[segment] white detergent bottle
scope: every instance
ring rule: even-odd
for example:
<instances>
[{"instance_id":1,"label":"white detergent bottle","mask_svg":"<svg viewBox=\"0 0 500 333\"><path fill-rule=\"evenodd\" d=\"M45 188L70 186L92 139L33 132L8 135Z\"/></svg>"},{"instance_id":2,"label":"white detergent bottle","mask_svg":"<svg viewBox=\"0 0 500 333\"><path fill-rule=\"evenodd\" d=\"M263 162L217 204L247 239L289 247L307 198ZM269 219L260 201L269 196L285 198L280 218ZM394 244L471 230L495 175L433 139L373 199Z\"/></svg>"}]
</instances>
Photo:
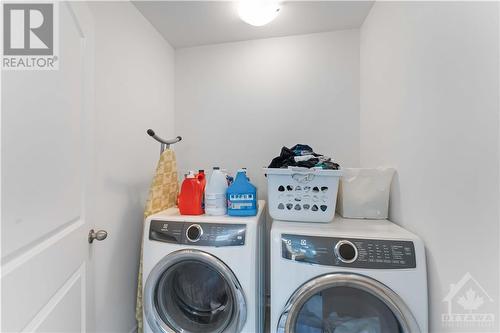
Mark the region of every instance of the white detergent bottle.
<instances>
[{"instance_id":1,"label":"white detergent bottle","mask_svg":"<svg viewBox=\"0 0 500 333\"><path fill-rule=\"evenodd\" d=\"M210 215L219 216L227 214L227 205L226 194L228 186L227 184L226 175L221 171L219 167L214 167L211 175L207 183L205 190L205 214Z\"/></svg>"}]
</instances>

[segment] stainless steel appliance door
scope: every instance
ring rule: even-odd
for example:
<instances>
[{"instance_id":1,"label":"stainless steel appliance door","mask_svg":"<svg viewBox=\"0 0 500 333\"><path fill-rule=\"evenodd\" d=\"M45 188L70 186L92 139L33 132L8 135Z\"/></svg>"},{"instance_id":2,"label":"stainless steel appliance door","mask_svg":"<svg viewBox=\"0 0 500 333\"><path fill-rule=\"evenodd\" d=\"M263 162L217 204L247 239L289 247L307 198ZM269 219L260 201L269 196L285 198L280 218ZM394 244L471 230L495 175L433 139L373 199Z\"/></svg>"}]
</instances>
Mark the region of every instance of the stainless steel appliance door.
<instances>
[{"instance_id":1,"label":"stainless steel appliance door","mask_svg":"<svg viewBox=\"0 0 500 333\"><path fill-rule=\"evenodd\" d=\"M359 332L382 333L419 333L420 329L414 317L402 299L393 291L382 283L368 277L355 274L335 273L317 277L302 285L290 298L281 315L277 329L278 333L316 333Z\"/></svg>"},{"instance_id":2,"label":"stainless steel appliance door","mask_svg":"<svg viewBox=\"0 0 500 333\"><path fill-rule=\"evenodd\" d=\"M144 307L145 317L150 327L155 331L161 332L206 333L236 333L240 331L246 321L246 303L243 291L235 275L222 261L208 253L190 249L173 252L162 259L153 269L147 279L144 294Z\"/></svg>"}]
</instances>

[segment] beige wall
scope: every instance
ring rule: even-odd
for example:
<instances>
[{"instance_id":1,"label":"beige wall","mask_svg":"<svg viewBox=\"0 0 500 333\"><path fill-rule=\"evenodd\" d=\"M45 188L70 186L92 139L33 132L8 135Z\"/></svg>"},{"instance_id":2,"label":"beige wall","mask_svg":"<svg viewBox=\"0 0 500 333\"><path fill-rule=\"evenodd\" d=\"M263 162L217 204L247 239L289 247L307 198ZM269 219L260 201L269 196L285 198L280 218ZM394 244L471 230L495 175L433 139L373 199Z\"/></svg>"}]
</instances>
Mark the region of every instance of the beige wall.
<instances>
[{"instance_id":1,"label":"beige wall","mask_svg":"<svg viewBox=\"0 0 500 333\"><path fill-rule=\"evenodd\" d=\"M383 2L375 4L361 29L361 165L366 167L382 165L394 166L398 171L393 188L390 213L393 220L421 236L427 247L431 332L451 332L459 329L442 327L441 316L447 309L443 299L448 292L451 284L459 281L469 271L493 298L493 304L485 297L479 312L496 312L497 324L491 331L498 331L499 251L499 68L499 47L498 4L471 2ZM476 326L464 331L479 331ZM466 311L455 303L459 310Z\"/></svg>"},{"instance_id":2,"label":"beige wall","mask_svg":"<svg viewBox=\"0 0 500 333\"><path fill-rule=\"evenodd\" d=\"M251 178L258 187L260 196L265 195L266 184L262 169L279 153L282 146L291 146L297 143L308 143L318 152L329 154L345 166L358 166L359 159L359 30L342 31L203 46L176 50L176 87L175 131L185 139L178 147L179 167L182 173L190 169L207 168L216 165L227 168L232 172L241 167L247 167Z\"/></svg>"},{"instance_id":3,"label":"beige wall","mask_svg":"<svg viewBox=\"0 0 500 333\"><path fill-rule=\"evenodd\" d=\"M96 168L98 176L95 201L97 210L96 225L108 231L109 238L95 246L96 324L98 332L130 332L135 326L135 307L136 281L139 258L140 240L144 206L149 187L159 154L159 145L145 133L147 128L154 128L162 137L174 137L174 52L172 48L130 2L92 2L88 3L94 15L96 36L96 100L97 114L96 153L98 161Z\"/></svg>"}]
</instances>

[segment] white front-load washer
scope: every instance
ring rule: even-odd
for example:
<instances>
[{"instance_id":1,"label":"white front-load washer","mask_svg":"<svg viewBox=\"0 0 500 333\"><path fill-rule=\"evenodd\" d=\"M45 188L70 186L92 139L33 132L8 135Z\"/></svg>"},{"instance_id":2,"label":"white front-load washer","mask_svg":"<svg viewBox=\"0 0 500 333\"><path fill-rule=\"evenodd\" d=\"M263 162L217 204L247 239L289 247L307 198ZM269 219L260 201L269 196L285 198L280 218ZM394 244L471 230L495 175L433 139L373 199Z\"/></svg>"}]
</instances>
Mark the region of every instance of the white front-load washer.
<instances>
[{"instance_id":1,"label":"white front-load washer","mask_svg":"<svg viewBox=\"0 0 500 333\"><path fill-rule=\"evenodd\" d=\"M257 217L206 216L181 216L176 207L151 216L145 220L143 259L143 288L144 332L149 333L156 332L209 333L249 333L262 332L264 326L263 245L264 219L263 210L266 202L260 200Z\"/></svg>"},{"instance_id":2,"label":"white front-load washer","mask_svg":"<svg viewBox=\"0 0 500 333\"><path fill-rule=\"evenodd\" d=\"M271 233L271 332L302 333L324 332L423 333L428 331L428 312L426 262L424 244L418 237L387 220L358 220L336 217L332 223L324 224L273 221Z\"/></svg>"}]
</instances>

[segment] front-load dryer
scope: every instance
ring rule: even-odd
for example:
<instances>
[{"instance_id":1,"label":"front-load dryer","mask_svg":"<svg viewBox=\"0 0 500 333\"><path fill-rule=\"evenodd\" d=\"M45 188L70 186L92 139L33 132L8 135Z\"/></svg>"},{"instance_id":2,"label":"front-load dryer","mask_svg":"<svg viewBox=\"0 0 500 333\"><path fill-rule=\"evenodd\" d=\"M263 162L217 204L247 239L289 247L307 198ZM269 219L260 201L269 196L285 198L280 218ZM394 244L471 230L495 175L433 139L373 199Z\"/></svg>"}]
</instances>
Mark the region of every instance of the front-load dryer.
<instances>
[{"instance_id":1,"label":"front-load dryer","mask_svg":"<svg viewBox=\"0 0 500 333\"><path fill-rule=\"evenodd\" d=\"M333 222L328 224L287 222L273 221L271 234L271 333L280 332L292 333L333 332L408 333L423 333L428 331L428 312L426 265L424 245L418 237L387 220L353 220L336 217Z\"/></svg>"},{"instance_id":2,"label":"front-load dryer","mask_svg":"<svg viewBox=\"0 0 500 333\"><path fill-rule=\"evenodd\" d=\"M262 332L264 327L263 248L264 217L262 213L265 205L265 201L259 201L259 209L256 217L207 216L181 216L176 207L151 216L145 220L143 259L143 288L144 332L167 333L173 332L194 333L249 333Z\"/></svg>"}]
</instances>

